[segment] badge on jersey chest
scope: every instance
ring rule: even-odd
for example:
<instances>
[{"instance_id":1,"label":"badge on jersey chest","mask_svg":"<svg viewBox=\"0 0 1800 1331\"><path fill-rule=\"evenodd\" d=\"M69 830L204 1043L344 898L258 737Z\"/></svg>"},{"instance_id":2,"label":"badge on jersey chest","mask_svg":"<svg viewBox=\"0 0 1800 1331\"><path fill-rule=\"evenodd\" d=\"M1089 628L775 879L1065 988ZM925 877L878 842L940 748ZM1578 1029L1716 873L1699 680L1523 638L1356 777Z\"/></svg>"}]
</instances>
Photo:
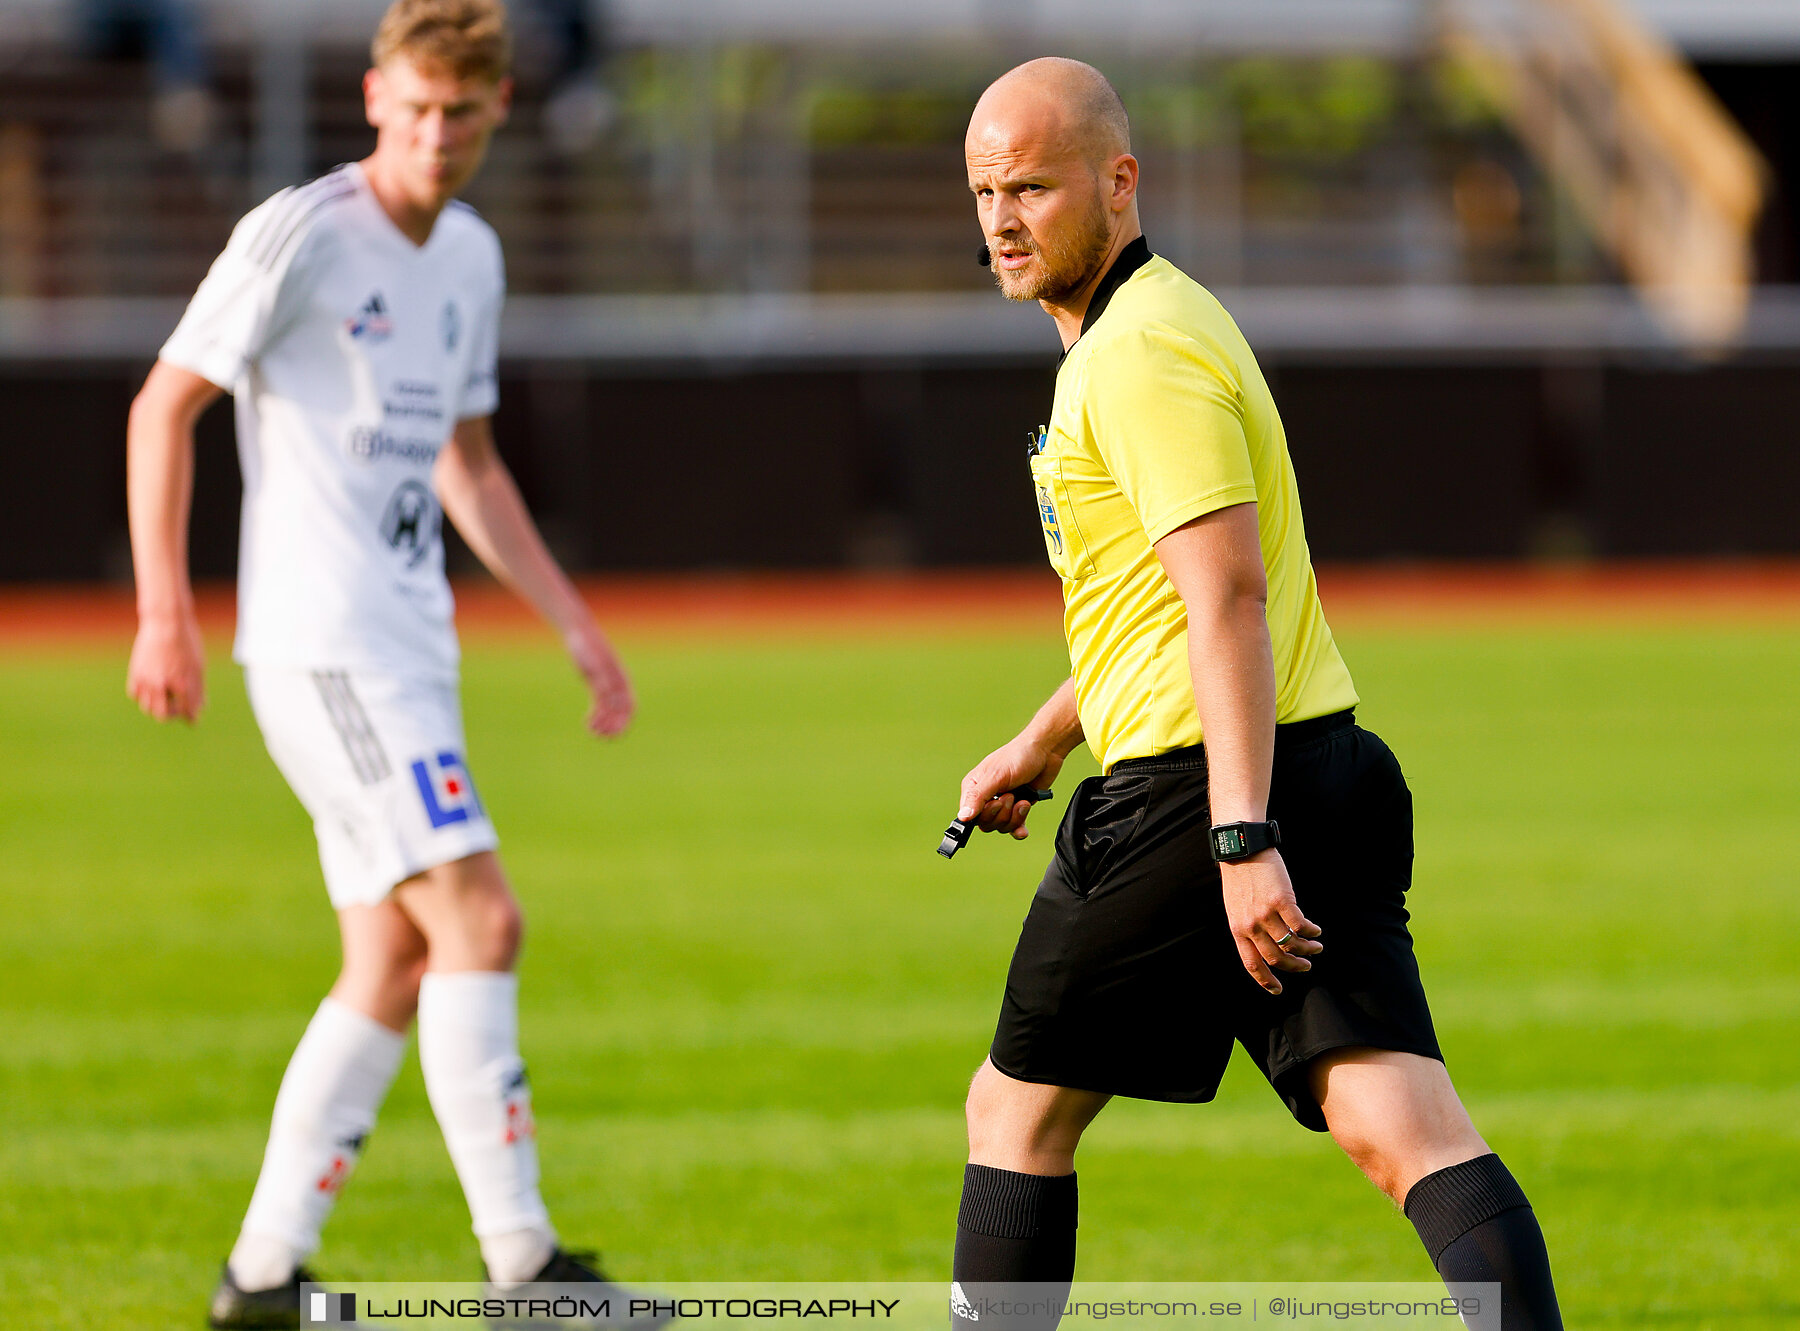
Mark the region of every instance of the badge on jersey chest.
<instances>
[{"instance_id":1,"label":"badge on jersey chest","mask_svg":"<svg viewBox=\"0 0 1800 1331\"><path fill-rule=\"evenodd\" d=\"M1063 551L1063 538L1053 497L1046 480L1038 476L1034 481L1040 518L1045 537L1053 555L1061 555Z\"/></svg>"},{"instance_id":2,"label":"badge on jersey chest","mask_svg":"<svg viewBox=\"0 0 1800 1331\"><path fill-rule=\"evenodd\" d=\"M380 527L381 536L390 547L404 556L408 569L418 566L435 547L439 537L440 521L438 504L430 490L419 481L409 479L398 487L385 508Z\"/></svg>"},{"instance_id":3,"label":"badge on jersey chest","mask_svg":"<svg viewBox=\"0 0 1800 1331\"><path fill-rule=\"evenodd\" d=\"M387 341L393 335L393 326L388 305L380 292L376 291L351 318L346 320L346 329L352 339L373 345Z\"/></svg>"},{"instance_id":4,"label":"badge on jersey chest","mask_svg":"<svg viewBox=\"0 0 1800 1331\"><path fill-rule=\"evenodd\" d=\"M468 821L484 812L462 757L454 751L444 751L433 756L413 761L410 766L429 821L435 830Z\"/></svg>"},{"instance_id":5,"label":"badge on jersey chest","mask_svg":"<svg viewBox=\"0 0 1800 1331\"><path fill-rule=\"evenodd\" d=\"M1038 510L1046 541L1053 559L1063 553L1063 539L1054 498L1049 481L1049 469L1052 464L1043 458L1048 441L1048 428L1041 425L1034 431L1028 431L1028 450Z\"/></svg>"}]
</instances>

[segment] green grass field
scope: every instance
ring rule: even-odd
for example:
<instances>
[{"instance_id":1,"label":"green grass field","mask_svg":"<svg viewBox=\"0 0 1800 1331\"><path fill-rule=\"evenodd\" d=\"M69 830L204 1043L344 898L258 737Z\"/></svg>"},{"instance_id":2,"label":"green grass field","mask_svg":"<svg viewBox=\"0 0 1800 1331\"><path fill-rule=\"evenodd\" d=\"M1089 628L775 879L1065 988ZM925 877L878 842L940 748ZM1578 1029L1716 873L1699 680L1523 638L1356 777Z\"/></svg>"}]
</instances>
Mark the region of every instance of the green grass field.
<instances>
[{"instance_id":1,"label":"green grass field","mask_svg":"<svg viewBox=\"0 0 1800 1331\"><path fill-rule=\"evenodd\" d=\"M640 726L616 747L585 739L576 684L542 641L473 643L465 672L471 759L529 916L523 1000L548 1198L563 1233L633 1280L945 1278L962 1157L960 1098L990 1034L1005 964L1047 844L979 841L951 865L932 855L965 768L1020 723L1065 667L1058 641L1015 635L714 641L691 635L626 641L644 701ZM1417 796L1416 936L1451 1068L1480 1125L1532 1194L1549 1239L1571 1328L1779 1328L1800 1324L1793 1260L1800 1227L1800 704L1800 629L1660 630L1513 628L1342 632L1366 704L1361 717L1399 751ZM23 1328L194 1328L249 1194L280 1070L333 972L336 942L305 819L260 749L234 668L214 664L212 709L199 730L155 728L122 697L123 653L75 648L0 656L0 832L6 846L0 972L0 1324ZM1090 1279L1430 1279L1413 1231L1325 1140L1297 1128L1241 1057L1214 1106L1114 1105L1083 1147L1082 1277ZM328 1233L318 1266L341 1279L477 1279L464 1208L410 1061Z\"/></svg>"}]
</instances>

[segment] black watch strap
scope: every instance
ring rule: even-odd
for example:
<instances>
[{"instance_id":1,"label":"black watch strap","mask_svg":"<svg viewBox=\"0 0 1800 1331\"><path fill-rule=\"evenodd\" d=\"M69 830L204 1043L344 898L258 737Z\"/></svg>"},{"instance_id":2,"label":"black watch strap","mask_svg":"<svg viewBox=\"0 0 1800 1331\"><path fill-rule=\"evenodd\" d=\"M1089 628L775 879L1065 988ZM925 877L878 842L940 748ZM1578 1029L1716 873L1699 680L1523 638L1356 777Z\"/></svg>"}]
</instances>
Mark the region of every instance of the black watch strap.
<instances>
[{"instance_id":1,"label":"black watch strap","mask_svg":"<svg viewBox=\"0 0 1800 1331\"><path fill-rule=\"evenodd\" d=\"M1240 822L1213 826L1210 831L1210 849L1214 862L1233 862L1249 858L1264 851L1281 845L1279 826L1273 819L1265 822Z\"/></svg>"}]
</instances>

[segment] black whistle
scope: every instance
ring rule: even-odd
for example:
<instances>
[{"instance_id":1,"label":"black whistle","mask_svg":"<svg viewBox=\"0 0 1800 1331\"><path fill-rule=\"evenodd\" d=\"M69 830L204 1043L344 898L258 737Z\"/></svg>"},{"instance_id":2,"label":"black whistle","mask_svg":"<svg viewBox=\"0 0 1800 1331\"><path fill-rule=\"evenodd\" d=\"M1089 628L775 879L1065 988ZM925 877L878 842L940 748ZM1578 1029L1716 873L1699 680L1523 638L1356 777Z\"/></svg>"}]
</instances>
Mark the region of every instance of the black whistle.
<instances>
[{"instance_id":1,"label":"black whistle","mask_svg":"<svg viewBox=\"0 0 1800 1331\"><path fill-rule=\"evenodd\" d=\"M948 859L954 857L957 851L967 844L974 827L974 820L955 819L950 823L937 850L938 854ZM1033 804L1045 802L1053 798L1053 792L1049 790L1040 790L1026 784L1004 792L1021 801L1027 801Z\"/></svg>"}]
</instances>

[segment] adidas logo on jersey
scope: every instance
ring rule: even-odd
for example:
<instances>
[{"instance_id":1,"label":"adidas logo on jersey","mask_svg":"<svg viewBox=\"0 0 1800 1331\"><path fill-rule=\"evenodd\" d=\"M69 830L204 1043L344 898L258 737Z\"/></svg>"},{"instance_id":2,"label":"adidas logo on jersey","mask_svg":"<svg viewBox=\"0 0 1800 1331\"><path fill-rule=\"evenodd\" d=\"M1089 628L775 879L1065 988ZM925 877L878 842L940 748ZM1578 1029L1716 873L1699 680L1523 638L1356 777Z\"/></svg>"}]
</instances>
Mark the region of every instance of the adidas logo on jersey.
<instances>
[{"instance_id":1,"label":"adidas logo on jersey","mask_svg":"<svg viewBox=\"0 0 1800 1331\"><path fill-rule=\"evenodd\" d=\"M380 293L376 291L353 317L346 321L346 328L352 338L377 343L384 341L392 335L393 328L386 302Z\"/></svg>"}]
</instances>

